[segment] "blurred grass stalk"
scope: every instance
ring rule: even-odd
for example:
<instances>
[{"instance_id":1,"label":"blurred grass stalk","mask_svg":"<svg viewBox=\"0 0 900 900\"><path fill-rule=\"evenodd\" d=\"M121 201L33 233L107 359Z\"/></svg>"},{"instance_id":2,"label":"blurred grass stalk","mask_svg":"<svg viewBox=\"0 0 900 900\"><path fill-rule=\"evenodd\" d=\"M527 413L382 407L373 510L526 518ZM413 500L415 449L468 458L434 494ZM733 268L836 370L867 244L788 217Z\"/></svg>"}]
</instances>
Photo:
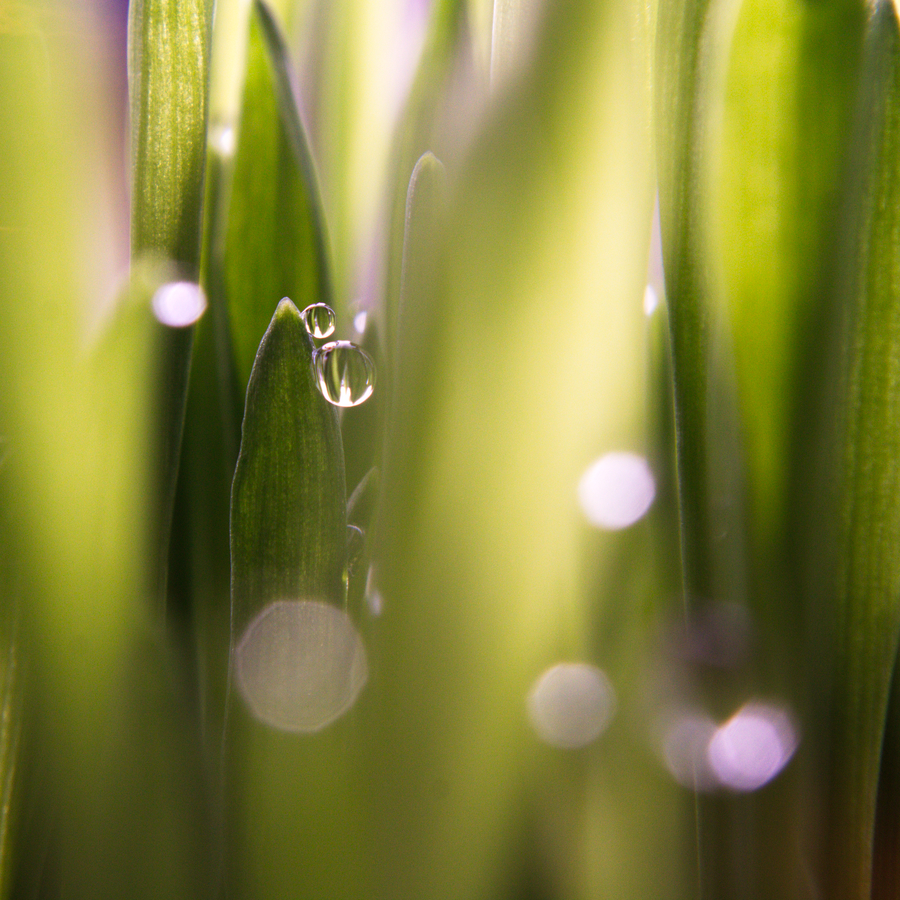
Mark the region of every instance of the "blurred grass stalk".
<instances>
[{"instance_id":1,"label":"blurred grass stalk","mask_svg":"<svg viewBox=\"0 0 900 900\"><path fill-rule=\"evenodd\" d=\"M0 897L590 898L782 897L875 900L896 896L900 850L896 811L900 708L892 686L900 623L898 467L897 15L891 3L689 0L647 6L622 0L549 0L543 8L511 0L434 0L428 17L410 2L238 2L136 0L130 8L132 271L107 322L93 332L85 324L100 303L101 169L117 165L104 141L113 104L101 28L83 5L26 3L3 10L0 29L0 432L7 452L0 460ZM252 614L282 600L326 601L351 617L366 644L368 683L347 715L315 734L285 734L255 720L229 684L232 646ZM695 796L669 776L654 756L655 678L720 721L750 699L774 697L800 722L797 761L762 791ZM575 752L541 745L529 729L524 700L537 676L562 659L598 664L617 691L617 718L598 742ZM315 391L297 308L331 301L345 335L360 308L371 318L366 341L380 368L374 400L337 415ZM598 455L623 448L646 455L657 474L657 505L645 522L619 534L590 529L577 505L576 484ZM659 635L680 619L688 629L724 601L748 611L758 638L748 663L720 670L681 661ZM173 276L203 285L210 310L195 328L165 329L149 312L154 290ZM374 616L356 579L344 597L346 497L369 470L369 497L352 510L384 609ZM656 182L666 274L666 315L641 310ZM407 54L425 48L414 78L386 49L391 22L409 24ZM658 337L667 314L671 354Z\"/></svg>"}]
</instances>

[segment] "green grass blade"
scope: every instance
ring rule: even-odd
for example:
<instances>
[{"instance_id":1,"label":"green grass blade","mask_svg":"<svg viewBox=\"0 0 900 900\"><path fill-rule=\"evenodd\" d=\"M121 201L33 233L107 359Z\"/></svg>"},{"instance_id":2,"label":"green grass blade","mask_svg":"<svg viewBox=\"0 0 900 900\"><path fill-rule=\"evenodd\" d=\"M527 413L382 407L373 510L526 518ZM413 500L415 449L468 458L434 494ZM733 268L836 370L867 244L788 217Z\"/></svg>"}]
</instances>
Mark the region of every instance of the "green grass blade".
<instances>
[{"instance_id":1,"label":"green grass blade","mask_svg":"<svg viewBox=\"0 0 900 900\"><path fill-rule=\"evenodd\" d=\"M684 581L686 597L710 597L713 592L713 565L710 556L711 539L708 444L709 290L703 267L702 222L704 203L697 148L704 147L705 95L716 90L708 84L717 72L713 62L703 59L704 52L715 52L718 35L703 36L711 10L715 8L714 0L681 0L660 4L657 23L655 105L660 215L672 351Z\"/></svg>"},{"instance_id":2,"label":"green grass blade","mask_svg":"<svg viewBox=\"0 0 900 900\"><path fill-rule=\"evenodd\" d=\"M713 1L659 6L657 108L660 197L673 356L685 588L688 607L724 597L746 603L758 630L756 653L731 682L731 691L776 693L806 716L798 762L811 774L831 736L830 711L824 709L823 606L833 604L833 586L821 591L836 556L824 497L831 498L835 472L822 445L824 431L833 440L835 332L840 327L847 299L834 298L842 247L839 233L858 198L841 197L856 95L864 10L854 2L817 7L759 0L740 4ZM808 876L801 844L817 847L819 825L797 799L797 784L786 778L754 797L700 803L701 867L706 890L717 896L792 895ZM725 522L716 510L718 491L732 509ZM705 687L708 699L722 698L723 680ZM734 830L740 820L747 824L738 840ZM730 852L739 842L743 856ZM762 851L774 842L778 852Z\"/></svg>"},{"instance_id":3,"label":"green grass blade","mask_svg":"<svg viewBox=\"0 0 900 900\"><path fill-rule=\"evenodd\" d=\"M735 385L741 416L748 485L748 529L755 560L766 554L768 570L781 562L769 556L778 545L797 499L791 481L793 460L806 467L810 452L808 420L802 412L816 405L815 397L821 392L823 336L834 318L822 307L833 280L841 197L838 189L845 166L856 96L865 10L853 0L818 7L768 0L742 4L729 53L728 70L721 97L722 110L711 142L694 149L710 154L707 167L712 184L710 262L721 271L719 292L732 338ZM771 583L759 591L773 596L772 606L799 611L799 604L782 603ZM791 616L772 625L792 628Z\"/></svg>"},{"instance_id":4,"label":"green grass blade","mask_svg":"<svg viewBox=\"0 0 900 900\"><path fill-rule=\"evenodd\" d=\"M401 120L398 126L390 169L392 174L389 182L394 188L394 194L389 199L389 217L390 238L386 264L384 319L386 356L389 365L393 365L396 352L397 317L402 285L402 273L409 198L408 188L419 160L427 153L442 155L452 141L441 121L448 113L446 108L454 63L465 47L464 28L465 6L462 0L440 0L433 8L420 64Z\"/></svg>"},{"instance_id":5,"label":"green grass blade","mask_svg":"<svg viewBox=\"0 0 900 900\"><path fill-rule=\"evenodd\" d=\"M330 299L329 279L315 177L290 85L289 59L280 29L267 7L250 4L245 11L224 4L216 22L213 97L202 278L210 304L210 314L198 325L176 522L177 584L172 587L184 599L192 620L206 749L212 771L219 771L220 743L225 720L230 619L229 604L231 570L228 523L232 482L240 443L240 426L249 377L257 349L279 300L288 295L301 307Z\"/></svg>"},{"instance_id":6,"label":"green grass blade","mask_svg":"<svg viewBox=\"0 0 900 900\"><path fill-rule=\"evenodd\" d=\"M9 558L9 536L4 528L0 533L4 550L0 551L0 897L4 900L11 896L14 868L23 855L19 850L22 841L27 840L20 823L22 808L22 766L19 758L23 727L23 682L20 659L21 649L20 631L22 594L13 560ZM8 477L8 469L0 458L0 479ZM10 496L9 488L0 489L0 496Z\"/></svg>"},{"instance_id":7,"label":"green grass blade","mask_svg":"<svg viewBox=\"0 0 900 900\"><path fill-rule=\"evenodd\" d=\"M206 103L208 84L208 41L209 7L206 0L173 3L169 0L138 0L129 9L129 63L132 133L132 251L135 256L151 251L186 267L185 277L196 277L199 260L203 177L205 156Z\"/></svg>"},{"instance_id":8,"label":"green grass blade","mask_svg":"<svg viewBox=\"0 0 900 900\"><path fill-rule=\"evenodd\" d=\"M596 658L592 631L608 598L581 589L579 549L589 546L574 494L583 469L606 449L639 443L644 323L641 308L650 231L651 164L641 153L650 124L645 74L648 30L632 6L567 1L551 6L531 69L518 87L499 100L461 173L449 166L449 206L433 251L410 281L399 337L400 408L385 467L386 542L379 586L385 601L378 642L384 649L371 689L382 702L364 718L373 740L369 751L380 893L403 897L512 896L511 825L521 810L520 786L554 767L529 734L523 703L534 677L558 658ZM578 834L571 879L558 885L561 896L656 896L632 857L627 873L604 854L604 865L590 866L608 833L596 809L583 809L591 835ZM431 158L419 172L438 188L440 166ZM605 544L596 554L598 569L610 563L613 544ZM621 846L636 846L620 831Z\"/></svg>"},{"instance_id":9,"label":"green grass blade","mask_svg":"<svg viewBox=\"0 0 900 900\"><path fill-rule=\"evenodd\" d=\"M846 304L853 311L847 347L849 358L840 503L841 541L838 567L835 682L831 768L826 775L830 790L826 877L829 897L841 900L871 895L872 849L879 768L891 678L900 632L900 482L896 459L900 458L900 366L896 350L900 342L900 307L896 302L900 281L900 248L895 237L900 226L900 40L895 9L891 3L880 3L870 21L859 106L861 132L849 197L847 260L850 266ZM896 759L885 758L885 767L896 767Z\"/></svg>"},{"instance_id":10,"label":"green grass blade","mask_svg":"<svg viewBox=\"0 0 900 900\"><path fill-rule=\"evenodd\" d=\"M19 12L36 16L30 27L3 33L0 57L0 170L8 189L0 200L0 336L4 365L0 385L0 420L10 451L0 491L4 554L19 595L25 703L23 772L29 793L20 808L34 813L35 829L23 821L23 866L16 872L15 896L38 883L72 897L204 897L198 797L199 765L192 767L184 719L171 684L171 670L148 613L148 489L152 481L147 462L149 391L155 361L149 292L93 346L78 314L99 302L89 274L97 235L98 160L109 161L98 138L108 124L103 104L113 102L96 42L71 40L88 27L81 8L61 3L52 9L23 6ZM26 843L32 834L52 833L45 860ZM4 591L1 622L12 613Z\"/></svg>"},{"instance_id":11,"label":"green grass blade","mask_svg":"<svg viewBox=\"0 0 900 900\"><path fill-rule=\"evenodd\" d=\"M293 303L281 301L261 344L249 383L240 454L232 491L231 526L233 628L238 673L247 625L274 610L278 601L311 601L345 609L344 575L347 557L347 519L341 439L335 409L319 394L312 368L312 342ZM229 848L231 896L283 896L295 888L302 897L321 890L323 896L353 896L353 880L337 862L351 842L352 796L346 791L346 772L341 765L347 734L335 745L333 729L325 735L285 734L268 727L274 723L263 715L257 723L236 691L227 734L232 815L229 828L234 844ZM327 635L322 635L321 651L326 654L331 646ZM312 704L319 698L314 684L307 695Z\"/></svg>"},{"instance_id":12,"label":"green grass blade","mask_svg":"<svg viewBox=\"0 0 900 900\"><path fill-rule=\"evenodd\" d=\"M171 264L177 278L197 281L199 273L207 114L209 23L211 5L205 0L174 2L170 0L139 0L129 6L129 79L131 120L132 184L131 248L133 261L150 255ZM150 539L157 559L155 592L161 599L165 593L171 524L185 410L194 329L160 328L155 340L160 344L159 389L155 416L157 433L154 438L159 484L157 508L152 513L156 525Z\"/></svg>"},{"instance_id":13,"label":"green grass blade","mask_svg":"<svg viewBox=\"0 0 900 900\"><path fill-rule=\"evenodd\" d=\"M292 302L282 300L261 343L248 389L240 453L233 486L231 522L233 623L238 630L266 604L282 598L316 599L342 605L344 600L343 577L346 554L346 506L341 439L335 410L318 391L312 365L313 344Z\"/></svg>"},{"instance_id":14,"label":"green grass blade","mask_svg":"<svg viewBox=\"0 0 900 900\"><path fill-rule=\"evenodd\" d=\"M246 387L258 345L280 298L287 296L301 309L314 302L331 302L325 235L314 171L291 87L290 62L280 29L265 4L256 2L251 13L246 80L228 212L223 261L225 286L238 380L242 392Z\"/></svg>"}]
</instances>

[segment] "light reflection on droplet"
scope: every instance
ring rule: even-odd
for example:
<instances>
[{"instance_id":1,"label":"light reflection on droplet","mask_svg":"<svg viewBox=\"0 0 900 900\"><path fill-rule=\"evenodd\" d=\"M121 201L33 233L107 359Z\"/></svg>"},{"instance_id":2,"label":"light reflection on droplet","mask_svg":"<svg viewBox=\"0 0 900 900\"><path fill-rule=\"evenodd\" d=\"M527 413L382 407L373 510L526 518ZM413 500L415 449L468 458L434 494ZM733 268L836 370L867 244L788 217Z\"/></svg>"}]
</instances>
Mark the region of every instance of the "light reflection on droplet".
<instances>
[{"instance_id":1,"label":"light reflection on droplet","mask_svg":"<svg viewBox=\"0 0 900 900\"><path fill-rule=\"evenodd\" d=\"M346 574L347 584L349 585L350 580L355 578L357 568L363 555L365 547L365 533L358 527L349 523L347 527L347 561Z\"/></svg>"},{"instance_id":2,"label":"light reflection on droplet","mask_svg":"<svg viewBox=\"0 0 900 900\"><path fill-rule=\"evenodd\" d=\"M635 454L624 452L613 452L605 455L593 463L585 472L578 485L578 498L584 514L591 523L603 529L616 530L630 526L644 516L651 506L655 496L655 483L653 475L645 459Z\"/></svg>"},{"instance_id":3,"label":"light reflection on droplet","mask_svg":"<svg viewBox=\"0 0 900 900\"><path fill-rule=\"evenodd\" d=\"M367 311L363 310L355 314L353 321L354 328L359 335L363 334L366 328L368 315Z\"/></svg>"},{"instance_id":4,"label":"light reflection on droplet","mask_svg":"<svg viewBox=\"0 0 900 900\"><path fill-rule=\"evenodd\" d=\"M347 527L347 537L348 557L351 561L362 552L365 541L365 535L362 529L350 523Z\"/></svg>"},{"instance_id":5,"label":"light reflection on droplet","mask_svg":"<svg viewBox=\"0 0 900 900\"><path fill-rule=\"evenodd\" d=\"M315 601L276 601L263 609L248 625L235 649L235 674L238 688L253 715L264 724L287 732L316 732L337 719L353 705L369 676L365 647L350 618L342 611L326 603Z\"/></svg>"},{"instance_id":6,"label":"light reflection on droplet","mask_svg":"<svg viewBox=\"0 0 900 900\"><path fill-rule=\"evenodd\" d=\"M652 315L654 311L658 308L659 302L658 293L651 283L647 285L644 292L643 303L643 307L644 313L648 316Z\"/></svg>"},{"instance_id":7,"label":"light reflection on droplet","mask_svg":"<svg viewBox=\"0 0 900 900\"><path fill-rule=\"evenodd\" d=\"M199 284L186 281L176 281L164 284L155 291L151 303L153 313L160 323L170 327L180 328L189 326L196 322L207 308L206 296Z\"/></svg>"},{"instance_id":8,"label":"light reflection on droplet","mask_svg":"<svg viewBox=\"0 0 900 900\"><path fill-rule=\"evenodd\" d=\"M234 154L236 147L236 134L233 125L220 123L210 126L208 142L211 148L221 156L226 158L230 157Z\"/></svg>"},{"instance_id":9,"label":"light reflection on droplet","mask_svg":"<svg viewBox=\"0 0 900 900\"><path fill-rule=\"evenodd\" d=\"M615 696L612 686L603 672L595 666L582 663L561 663L550 668L539 677L528 696L527 704L530 720L537 734L547 743L556 747L572 749L584 746L595 740L607 727L615 709Z\"/></svg>"},{"instance_id":10,"label":"light reflection on droplet","mask_svg":"<svg viewBox=\"0 0 900 900\"><path fill-rule=\"evenodd\" d=\"M366 602L370 612L373 617L377 617L381 615L383 611L383 598L376 585L375 571L375 567L371 566L368 572L365 592Z\"/></svg>"},{"instance_id":11,"label":"light reflection on droplet","mask_svg":"<svg viewBox=\"0 0 900 900\"><path fill-rule=\"evenodd\" d=\"M301 317L308 334L317 339L322 339L331 335L335 329L335 312L325 303L316 303L308 306L301 312Z\"/></svg>"},{"instance_id":12,"label":"light reflection on droplet","mask_svg":"<svg viewBox=\"0 0 900 900\"><path fill-rule=\"evenodd\" d=\"M717 729L709 742L707 753L710 765L719 782L725 787L742 792L754 791L771 781L784 767L793 755L798 743L797 733L787 713L778 706L756 703L751 703L744 706Z\"/></svg>"},{"instance_id":13,"label":"light reflection on droplet","mask_svg":"<svg viewBox=\"0 0 900 900\"><path fill-rule=\"evenodd\" d=\"M314 359L319 389L325 398L334 405L344 407L351 407L359 405L369 398L373 392L375 383L375 366L368 354L356 345L346 341L339 341L326 344L316 351Z\"/></svg>"},{"instance_id":14,"label":"light reflection on droplet","mask_svg":"<svg viewBox=\"0 0 900 900\"><path fill-rule=\"evenodd\" d=\"M666 767L678 783L693 790L709 791L718 786L718 780L709 763L707 752L710 741L716 730L715 722L705 713L697 711L688 711L675 715L664 732L662 751Z\"/></svg>"}]
</instances>

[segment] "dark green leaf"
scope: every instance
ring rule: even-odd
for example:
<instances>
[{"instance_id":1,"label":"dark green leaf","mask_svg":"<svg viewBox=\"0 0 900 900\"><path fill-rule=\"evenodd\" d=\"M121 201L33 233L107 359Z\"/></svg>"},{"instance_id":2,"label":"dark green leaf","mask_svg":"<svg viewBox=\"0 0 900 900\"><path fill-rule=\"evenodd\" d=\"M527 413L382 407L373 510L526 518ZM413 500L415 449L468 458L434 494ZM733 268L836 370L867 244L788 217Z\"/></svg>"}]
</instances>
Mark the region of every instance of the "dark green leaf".
<instances>
[{"instance_id":1,"label":"dark green leaf","mask_svg":"<svg viewBox=\"0 0 900 900\"><path fill-rule=\"evenodd\" d=\"M842 476L840 484L841 544L838 564L835 692L833 699L832 769L826 775L832 793L828 813L828 896L840 900L870 896L876 796L891 677L900 633L900 432L900 303L900 243L900 44L896 14L892 3L881 2L870 21L860 107L860 134L848 196L846 298L850 313L848 388L845 403ZM888 770L883 774L884 784L896 783L896 772ZM896 769L896 756L888 756L883 765Z\"/></svg>"},{"instance_id":2,"label":"dark green leaf","mask_svg":"<svg viewBox=\"0 0 900 900\"><path fill-rule=\"evenodd\" d=\"M281 301L259 348L248 389L240 453L232 490L231 524L233 621L238 628L267 603L280 599L314 599L344 604L343 576L346 557L346 500L340 432L334 407L327 403L317 388L312 365L313 346L295 306L288 300Z\"/></svg>"},{"instance_id":3,"label":"dark green leaf","mask_svg":"<svg viewBox=\"0 0 900 900\"><path fill-rule=\"evenodd\" d=\"M223 256L224 280L238 378L242 391L247 383L257 348L278 301L288 295L300 309L314 302L331 303L323 224L312 163L291 87L290 60L281 32L268 7L258 1L251 14L247 70Z\"/></svg>"}]
</instances>

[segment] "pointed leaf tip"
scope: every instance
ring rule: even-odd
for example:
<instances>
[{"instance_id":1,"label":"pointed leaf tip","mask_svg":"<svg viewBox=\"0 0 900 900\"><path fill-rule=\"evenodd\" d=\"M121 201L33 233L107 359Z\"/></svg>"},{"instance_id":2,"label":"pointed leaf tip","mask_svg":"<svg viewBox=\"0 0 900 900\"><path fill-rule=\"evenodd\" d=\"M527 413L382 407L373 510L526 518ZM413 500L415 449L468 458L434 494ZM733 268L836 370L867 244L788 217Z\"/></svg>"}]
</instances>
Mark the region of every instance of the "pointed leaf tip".
<instances>
[{"instance_id":1,"label":"pointed leaf tip","mask_svg":"<svg viewBox=\"0 0 900 900\"><path fill-rule=\"evenodd\" d=\"M342 445L335 409L320 394L311 365L314 346L291 299L283 298L278 305L256 355L248 387L239 458L233 482L231 512L232 593L234 620L239 628L267 604L286 598L343 603L343 574L346 563L346 499Z\"/></svg>"}]
</instances>

